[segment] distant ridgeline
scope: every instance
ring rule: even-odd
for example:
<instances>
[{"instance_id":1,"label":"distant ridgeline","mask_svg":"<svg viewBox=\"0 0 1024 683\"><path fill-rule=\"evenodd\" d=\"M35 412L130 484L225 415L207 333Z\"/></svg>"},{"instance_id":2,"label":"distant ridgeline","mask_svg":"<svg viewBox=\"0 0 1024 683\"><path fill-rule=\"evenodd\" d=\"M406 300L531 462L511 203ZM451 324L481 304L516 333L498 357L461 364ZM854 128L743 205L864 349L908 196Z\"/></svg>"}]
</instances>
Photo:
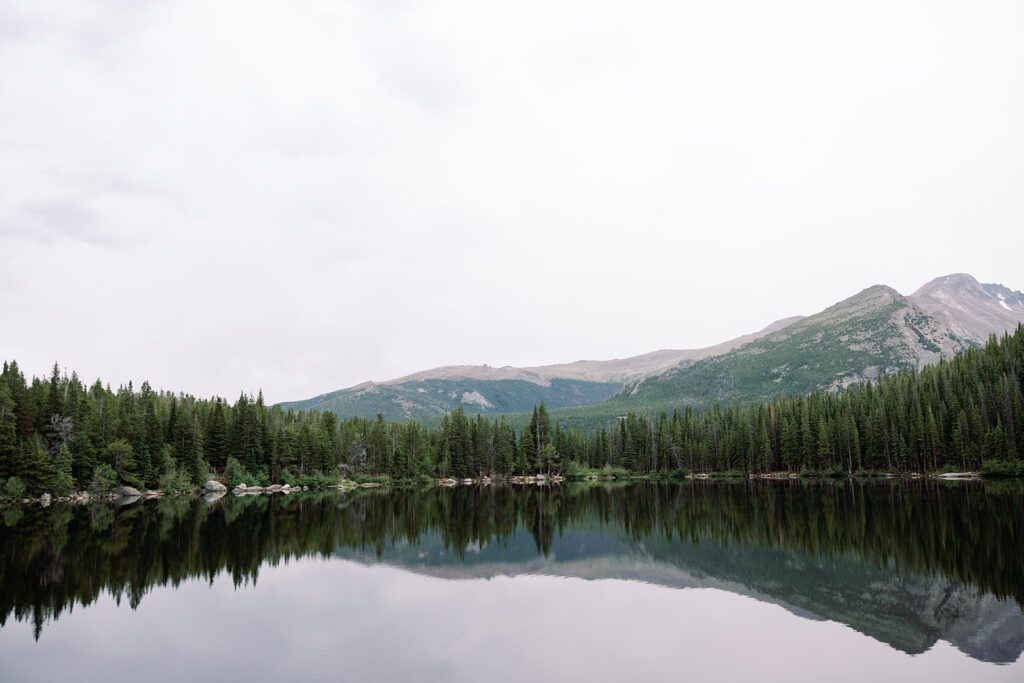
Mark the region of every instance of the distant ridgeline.
<instances>
[{"instance_id":1,"label":"distant ridgeline","mask_svg":"<svg viewBox=\"0 0 1024 683\"><path fill-rule=\"evenodd\" d=\"M983 346L990 335L1011 332L1024 321L1024 294L994 283L982 283L966 273L938 277L906 297L884 284L872 286L808 317L796 316L779 320L761 330L705 348L684 350L665 349L627 358L594 360L530 367L459 365L434 368L382 382L370 382L282 405L283 409L332 411L342 418L351 417L422 420L433 426L462 404L467 412L492 416L504 414L517 425L530 420L529 410L543 402L560 424L586 430L605 426L632 411L655 415L684 408L705 409L717 403L764 401L779 396L798 396L817 391L836 391L906 369L920 369L972 347Z\"/></svg>"},{"instance_id":2,"label":"distant ridgeline","mask_svg":"<svg viewBox=\"0 0 1024 683\"><path fill-rule=\"evenodd\" d=\"M87 388L76 376L62 376L56 366L49 382L35 379L28 385L15 362L5 363L0 378L0 479L7 480L7 497L19 497L22 490L60 494L116 477L132 485L185 491L217 470L228 482L330 483L343 471L350 476L380 476L400 480L555 472L581 475L603 468L644 475L711 471L848 473L987 469L991 474L1024 474L1024 325L1014 333L917 371L909 370L834 392L824 392L695 410L689 407L659 414L628 413L606 428L585 430L554 424L543 404L534 409L530 422L517 429L506 418L468 417L461 407L434 427L356 418L342 421L331 412L289 411L243 395L232 405L219 398L201 400L189 395L152 391L147 382L136 392L130 384L115 391L97 381Z\"/></svg>"}]
</instances>

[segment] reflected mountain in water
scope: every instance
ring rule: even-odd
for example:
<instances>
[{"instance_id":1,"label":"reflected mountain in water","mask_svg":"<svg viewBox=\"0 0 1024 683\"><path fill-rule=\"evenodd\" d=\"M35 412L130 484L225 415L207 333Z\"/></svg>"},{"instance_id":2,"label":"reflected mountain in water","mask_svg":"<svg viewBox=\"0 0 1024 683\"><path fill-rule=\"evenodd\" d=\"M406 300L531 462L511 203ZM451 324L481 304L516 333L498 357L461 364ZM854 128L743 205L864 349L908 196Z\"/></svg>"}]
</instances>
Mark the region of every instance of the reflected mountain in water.
<instances>
[{"instance_id":1,"label":"reflected mountain in water","mask_svg":"<svg viewBox=\"0 0 1024 683\"><path fill-rule=\"evenodd\" d=\"M802 618L840 622L908 654L921 654L943 639L975 659L995 663L1013 663L1024 650L1024 613L1015 601L997 598L955 581L912 573L903 575L895 568L878 568L852 555L824 560L805 554L755 547L723 546L712 540L699 543L636 542L629 539L616 539L602 533L575 529L556 536L547 556L538 556L533 538L516 537L503 544L469 547L461 558L451 554L438 534L425 537L416 545L398 544L380 553L346 549L335 550L334 556L370 565L382 563L440 579L467 580L532 574L591 580L613 579L644 582L676 589L713 588L775 604Z\"/></svg>"},{"instance_id":2,"label":"reflected mountain in water","mask_svg":"<svg viewBox=\"0 0 1024 683\"><path fill-rule=\"evenodd\" d=\"M260 566L307 556L334 557L370 565L382 563L438 578L456 580L537 574L563 577L640 581L672 588L714 588L776 604L803 618L837 621L908 654L923 653L941 639L981 661L1004 663L1017 660L1024 649L1024 538L1024 497L1018 487L977 483L887 482L871 485L787 482L588 485L551 488L457 488L228 498L211 503L185 497L146 501L125 508L60 506L4 509L0 539L0 626L10 617L34 621L38 638L44 624L75 604L89 605L105 590L136 606L151 588L230 571L237 585L257 580Z\"/></svg>"}]
</instances>

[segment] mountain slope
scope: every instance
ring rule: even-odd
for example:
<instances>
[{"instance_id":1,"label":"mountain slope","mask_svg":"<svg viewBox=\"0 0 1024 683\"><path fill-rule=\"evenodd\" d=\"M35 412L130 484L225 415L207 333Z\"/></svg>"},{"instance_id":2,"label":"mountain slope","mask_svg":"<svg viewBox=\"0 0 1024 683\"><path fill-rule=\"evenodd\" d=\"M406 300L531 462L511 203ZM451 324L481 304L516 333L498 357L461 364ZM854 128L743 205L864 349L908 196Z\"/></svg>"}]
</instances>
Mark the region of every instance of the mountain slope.
<instances>
[{"instance_id":1,"label":"mountain slope","mask_svg":"<svg viewBox=\"0 0 1024 683\"><path fill-rule=\"evenodd\" d=\"M504 366L499 368L488 366L446 366L420 372L386 382L384 384L406 384L410 382L435 379L512 380L521 380L543 385L554 379L576 380L594 382L622 382L663 370L684 362L722 354L771 333L782 329L799 320L803 316L794 316L774 322L761 330L709 347L687 350L660 350L632 357L602 361L582 360L569 363L529 367Z\"/></svg>"},{"instance_id":2,"label":"mountain slope","mask_svg":"<svg viewBox=\"0 0 1024 683\"><path fill-rule=\"evenodd\" d=\"M877 285L820 312L726 354L676 366L659 374L627 383L607 404L616 413L628 408L660 408L707 405L717 401L765 399L778 394L798 395L818 390L831 391L905 368L920 368L985 341L990 334L1012 330L1024 320L1024 295L999 285L981 284L969 275L959 274L937 278L907 298L887 286Z\"/></svg>"},{"instance_id":3,"label":"mountain slope","mask_svg":"<svg viewBox=\"0 0 1024 683\"><path fill-rule=\"evenodd\" d=\"M706 406L717 401L764 399L778 394L793 395L819 390L835 390L905 368L919 368L984 342L990 334L1011 331L1024 321L1024 294L997 284L985 284L964 273L938 277L907 297L884 285L875 285L809 318L794 317L781 320L758 332L702 349L657 351L629 358L528 367L444 366L381 383L370 382L306 400L280 404L285 408L330 410L342 417L373 417L379 412L389 419L426 418L445 414L464 404L471 413L527 413L543 400L563 425L588 428L633 410L658 410L686 406Z\"/></svg>"},{"instance_id":4,"label":"mountain slope","mask_svg":"<svg viewBox=\"0 0 1024 683\"><path fill-rule=\"evenodd\" d=\"M624 381L677 365L724 353L784 328L798 320L799 316L778 321L759 331L710 347L691 350L662 350L624 359L601 361L582 360L571 363L532 367L444 366L384 382L369 382L302 401L281 403L282 408L298 410L311 409L330 411L344 418L355 416L373 418L380 412L386 419L407 419L442 415L464 405L469 412L486 414L527 412L542 401L551 409L592 405L605 401L619 389Z\"/></svg>"},{"instance_id":5,"label":"mountain slope","mask_svg":"<svg viewBox=\"0 0 1024 683\"><path fill-rule=\"evenodd\" d=\"M606 400L621 386L618 382L593 382L558 379L552 379L543 383L524 379L485 380L467 378L438 379L429 378L404 382L366 383L304 401L281 404L282 408L298 410L311 409L333 412L343 418L356 416L371 419L379 413L389 420L438 416L451 412L463 404L468 412L485 414L524 412L543 401L548 405L566 407L590 405Z\"/></svg>"},{"instance_id":6,"label":"mountain slope","mask_svg":"<svg viewBox=\"0 0 1024 683\"><path fill-rule=\"evenodd\" d=\"M800 394L818 390L834 390L907 367L918 368L963 350L970 342L950 332L947 325L927 313L919 306L889 287L879 285L870 288L821 312L727 354L679 366L654 376L627 383L612 401L622 405L670 406L705 405L716 401L764 399L777 394Z\"/></svg>"},{"instance_id":7,"label":"mountain slope","mask_svg":"<svg viewBox=\"0 0 1024 683\"><path fill-rule=\"evenodd\" d=\"M925 311L942 322L953 334L977 344L984 343L990 334L1011 330L1024 321L1024 293L1016 292L998 284L982 284L970 275L961 273L935 278L908 297Z\"/></svg>"}]
</instances>

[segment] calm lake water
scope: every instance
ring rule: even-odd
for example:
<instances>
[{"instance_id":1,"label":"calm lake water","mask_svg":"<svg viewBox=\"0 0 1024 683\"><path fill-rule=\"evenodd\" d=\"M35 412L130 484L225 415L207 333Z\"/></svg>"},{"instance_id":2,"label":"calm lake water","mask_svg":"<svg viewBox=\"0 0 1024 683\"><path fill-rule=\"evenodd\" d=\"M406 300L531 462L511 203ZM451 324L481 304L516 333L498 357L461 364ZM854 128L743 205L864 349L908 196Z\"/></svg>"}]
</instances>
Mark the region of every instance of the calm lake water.
<instances>
[{"instance_id":1,"label":"calm lake water","mask_svg":"<svg viewBox=\"0 0 1024 683\"><path fill-rule=\"evenodd\" d=\"M306 493L219 499L170 498L117 506L0 507L0 681L95 680L127 676L156 680L574 680L945 681L1024 680L1024 494L1018 483L887 482L867 484L786 481L512 487Z\"/></svg>"}]
</instances>

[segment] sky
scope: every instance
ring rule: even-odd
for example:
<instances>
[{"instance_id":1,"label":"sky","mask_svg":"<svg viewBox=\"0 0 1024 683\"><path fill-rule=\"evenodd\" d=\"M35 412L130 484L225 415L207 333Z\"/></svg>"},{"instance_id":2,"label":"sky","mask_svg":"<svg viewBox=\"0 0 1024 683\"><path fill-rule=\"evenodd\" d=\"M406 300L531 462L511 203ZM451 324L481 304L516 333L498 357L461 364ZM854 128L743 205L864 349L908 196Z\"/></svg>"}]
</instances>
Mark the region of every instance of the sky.
<instances>
[{"instance_id":1,"label":"sky","mask_svg":"<svg viewBox=\"0 0 1024 683\"><path fill-rule=\"evenodd\" d=\"M361 382L452 364L529 365L625 357L658 349L703 347L756 330L781 317L813 313L878 282L908 294L935 276L962 271L1024 291L1024 2L781 2L421 1L12 1L0 5L0 358L15 359L27 374L47 375L54 362L81 377L231 398L262 389L268 402L301 399Z\"/></svg>"}]
</instances>

